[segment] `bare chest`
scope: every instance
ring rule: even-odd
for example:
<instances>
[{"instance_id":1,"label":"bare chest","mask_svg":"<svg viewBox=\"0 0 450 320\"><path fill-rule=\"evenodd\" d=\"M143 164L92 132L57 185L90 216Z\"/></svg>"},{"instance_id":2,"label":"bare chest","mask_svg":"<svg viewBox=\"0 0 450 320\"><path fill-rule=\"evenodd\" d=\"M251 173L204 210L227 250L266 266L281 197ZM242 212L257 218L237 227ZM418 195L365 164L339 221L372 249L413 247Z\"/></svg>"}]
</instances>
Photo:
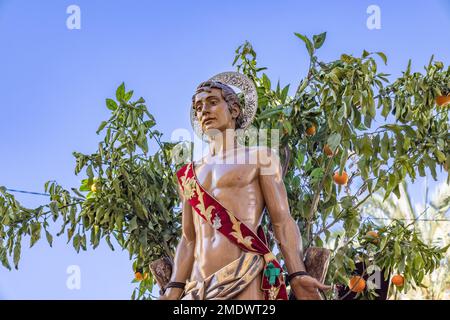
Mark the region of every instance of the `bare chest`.
<instances>
[{"instance_id":1,"label":"bare chest","mask_svg":"<svg viewBox=\"0 0 450 320\"><path fill-rule=\"evenodd\" d=\"M197 178L200 184L208 191L215 194L215 191L226 189L237 189L244 188L254 183L257 177L257 169L256 165L244 164L213 164L203 163L195 166L195 170Z\"/></svg>"}]
</instances>

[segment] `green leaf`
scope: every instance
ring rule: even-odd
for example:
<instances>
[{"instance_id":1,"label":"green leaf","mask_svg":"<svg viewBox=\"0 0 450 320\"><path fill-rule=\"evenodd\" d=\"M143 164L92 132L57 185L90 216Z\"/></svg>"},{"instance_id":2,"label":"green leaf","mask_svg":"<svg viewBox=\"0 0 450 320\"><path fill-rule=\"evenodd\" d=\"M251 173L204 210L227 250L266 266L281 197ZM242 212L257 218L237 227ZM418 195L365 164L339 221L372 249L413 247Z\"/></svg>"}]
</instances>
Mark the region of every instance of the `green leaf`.
<instances>
[{"instance_id":1,"label":"green leaf","mask_svg":"<svg viewBox=\"0 0 450 320\"><path fill-rule=\"evenodd\" d=\"M268 108L261 113L258 117L257 119L258 121L261 120L272 117L273 116L283 112L283 106L279 106L281 107L273 108Z\"/></svg>"},{"instance_id":2,"label":"green leaf","mask_svg":"<svg viewBox=\"0 0 450 320\"><path fill-rule=\"evenodd\" d=\"M148 242L147 231L144 230L144 231L139 234L139 241L141 245L146 246L148 245ZM166 234L163 233L163 239L164 239Z\"/></svg>"},{"instance_id":3,"label":"green leaf","mask_svg":"<svg viewBox=\"0 0 450 320\"><path fill-rule=\"evenodd\" d=\"M137 217L135 216L130 220L128 230L129 228L129 232L131 232L137 229L138 227L137 221Z\"/></svg>"},{"instance_id":4,"label":"green leaf","mask_svg":"<svg viewBox=\"0 0 450 320\"><path fill-rule=\"evenodd\" d=\"M49 203L49 207L53 215L56 216L58 215L58 205L56 201L52 201Z\"/></svg>"},{"instance_id":5,"label":"green leaf","mask_svg":"<svg viewBox=\"0 0 450 320\"><path fill-rule=\"evenodd\" d=\"M421 267L423 261L421 256L420 254L416 254L413 261L414 261L414 268L417 270L419 270Z\"/></svg>"},{"instance_id":6,"label":"green leaf","mask_svg":"<svg viewBox=\"0 0 450 320\"><path fill-rule=\"evenodd\" d=\"M91 189L88 185L84 184L82 184L79 189L81 191L91 191Z\"/></svg>"},{"instance_id":7,"label":"green leaf","mask_svg":"<svg viewBox=\"0 0 450 320\"><path fill-rule=\"evenodd\" d=\"M71 188L72 191L78 196L82 198L84 198L84 196L81 192L80 194L80 191L74 188Z\"/></svg>"},{"instance_id":8,"label":"green leaf","mask_svg":"<svg viewBox=\"0 0 450 320\"><path fill-rule=\"evenodd\" d=\"M132 90L128 92L124 95L124 100L128 102L131 98L133 95L133 90Z\"/></svg>"},{"instance_id":9,"label":"green leaf","mask_svg":"<svg viewBox=\"0 0 450 320\"><path fill-rule=\"evenodd\" d=\"M37 222L35 222L31 224L31 233L30 244L30 248L40 239L41 233L41 224Z\"/></svg>"},{"instance_id":10,"label":"green leaf","mask_svg":"<svg viewBox=\"0 0 450 320\"><path fill-rule=\"evenodd\" d=\"M99 134L102 129L103 131L103 129L106 125L108 122L106 121L102 121L96 132L96 134Z\"/></svg>"},{"instance_id":11,"label":"green leaf","mask_svg":"<svg viewBox=\"0 0 450 320\"><path fill-rule=\"evenodd\" d=\"M73 246L75 249L78 254L79 252L81 243L80 240L81 239L79 234L76 234L73 238Z\"/></svg>"},{"instance_id":12,"label":"green leaf","mask_svg":"<svg viewBox=\"0 0 450 320\"><path fill-rule=\"evenodd\" d=\"M153 120L146 120L148 121L144 121L144 123L143 123L146 129L149 129L153 127L154 125L155 127L156 122Z\"/></svg>"},{"instance_id":13,"label":"green leaf","mask_svg":"<svg viewBox=\"0 0 450 320\"><path fill-rule=\"evenodd\" d=\"M349 64L353 62L354 58L351 56L347 54L342 54L340 58L342 61Z\"/></svg>"},{"instance_id":14,"label":"green leaf","mask_svg":"<svg viewBox=\"0 0 450 320\"><path fill-rule=\"evenodd\" d=\"M382 102L383 102L383 108L381 114L385 119L386 119L389 114L389 113L391 110L391 99L387 97L388 98L384 98Z\"/></svg>"},{"instance_id":15,"label":"green leaf","mask_svg":"<svg viewBox=\"0 0 450 320\"><path fill-rule=\"evenodd\" d=\"M287 129L287 131L289 135L292 131L292 126L290 122L291 121L284 121L283 123L283 127L286 131Z\"/></svg>"},{"instance_id":16,"label":"green leaf","mask_svg":"<svg viewBox=\"0 0 450 320\"><path fill-rule=\"evenodd\" d=\"M401 198L401 194L400 191L399 186L398 184L394 187L393 192L397 197L399 199Z\"/></svg>"},{"instance_id":17,"label":"green leaf","mask_svg":"<svg viewBox=\"0 0 450 320\"><path fill-rule=\"evenodd\" d=\"M338 77L335 73L331 72L329 74L328 72L328 77L332 79L331 80L337 85L340 85L341 83Z\"/></svg>"},{"instance_id":18,"label":"green leaf","mask_svg":"<svg viewBox=\"0 0 450 320\"><path fill-rule=\"evenodd\" d=\"M6 226L9 225L10 221L10 217L9 214L5 214L2 221L0 221L2 224Z\"/></svg>"},{"instance_id":19,"label":"green leaf","mask_svg":"<svg viewBox=\"0 0 450 320\"><path fill-rule=\"evenodd\" d=\"M142 149L145 154L149 153L148 152L148 142L146 137L144 135L142 138L138 140L138 146Z\"/></svg>"},{"instance_id":20,"label":"green leaf","mask_svg":"<svg viewBox=\"0 0 450 320\"><path fill-rule=\"evenodd\" d=\"M396 259L400 257L401 253L401 249L400 245L398 241L397 240L394 244L394 256Z\"/></svg>"},{"instance_id":21,"label":"green leaf","mask_svg":"<svg viewBox=\"0 0 450 320\"><path fill-rule=\"evenodd\" d=\"M301 39L305 44L308 52L310 56L312 56L314 52L313 44L312 44L311 40L307 38L307 37L303 35L298 33L294 33L297 37Z\"/></svg>"},{"instance_id":22,"label":"green leaf","mask_svg":"<svg viewBox=\"0 0 450 320\"><path fill-rule=\"evenodd\" d=\"M125 100L125 85L122 81L122 84L117 88L116 93L116 98L119 102L121 100Z\"/></svg>"},{"instance_id":23,"label":"green leaf","mask_svg":"<svg viewBox=\"0 0 450 320\"><path fill-rule=\"evenodd\" d=\"M426 155L423 158L423 159L425 163L428 167L430 170L432 176L435 182L437 180L436 175L436 162L432 159Z\"/></svg>"},{"instance_id":24,"label":"green leaf","mask_svg":"<svg viewBox=\"0 0 450 320\"><path fill-rule=\"evenodd\" d=\"M115 111L118 107L117 103L113 100L108 98L106 100L106 105L109 110Z\"/></svg>"},{"instance_id":25,"label":"green leaf","mask_svg":"<svg viewBox=\"0 0 450 320\"><path fill-rule=\"evenodd\" d=\"M86 234L83 234L83 235L80 240L80 243L83 249L84 250L88 249L86 247Z\"/></svg>"},{"instance_id":26,"label":"green leaf","mask_svg":"<svg viewBox=\"0 0 450 320\"><path fill-rule=\"evenodd\" d=\"M298 150L298 152L295 162L296 160L296 166L299 168L303 166L304 158L305 158L305 154L300 150Z\"/></svg>"},{"instance_id":27,"label":"green leaf","mask_svg":"<svg viewBox=\"0 0 450 320\"><path fill-rule=\"evenodd\" d=\"M406 71L405 72L406 75L409 75L411 70L411 61L412 63L411 59L409 59Z\"/></svg>"},{"instance_id":28,"label":"green leaf","mask_svg":"<svg viewBox=\"0 0 450 320\"><path fill-rule=\"evenodd\" d=\"M351 208L353 205L353 197L351 196L343 196L345 197L342 197L340 204L341 203L342 208L347 209Z\"/></svg>"},{"instance_id":29,"label":"green leaf","mask_svg":"<svg viewBox=\"0 0 450 320\"><path fill-rule=\"evenodd\" d=\"M425 177L426 175L425 171L424 164L423 160L420 160L418 164L418 170L419 174L421 177Z\"/></svg>"},{"instance_id":30,"label":"green leaf","mask_svg":"<svg viewBox=\"0 0 450 320\"><path fill-rule=\"evenodd\" d=\"M93 179L94 175L92 167L92 165L89 165L86 170L86 173L90 179Z\"/></svg>"},{"instance_id":31,"label":"green leaf","mask_svg":"<svg viewBox=\"0 0 450 320\"><path fill-rule=\"evenodd\" d=\"M13 260L15 268L16 269L18 269L18 266L21 254L21 243L19 240L15 245L13 255Z\"/></svg>"},{"instance_id":32,"label":"green leaf","mask_svg":"<svg viewBox=\"0 0 450 320\"><path fill-rule=\"evenodd\" d=\"M348 154L348 150L347 148L343 148L343 150L340 161L339 173L342 174L343 170L344 171L346 163L347 163Z\"/></svg>"},{"instance_id":33,"label":"green leaf","mask_svg":"<svg viewBox=\"0 0 450 320\"><path fill-rule=\"evenodd\" d=\"M105 238L106 241L111 250L113 251L115 250L112 244L110 239L110 235L108 234Z\"/></svg>"},{"instance_id":34,"label":"green leaf","mask_svg":"<svg viewBox=\"0 0 450 320\"><path fill-rule=\"evenodd\" d=\"M382 52L376 52L377 55L380 56L383 61L386 66L387 64L387 59L386 55Z\"/></svg>"},{"instance_id":35,"label":"green leaf","mask_svg":"<svg viewBox=\"0 0 450 320\"><path fill-rule=\"evenodd\" d=\"M434 154L435 154L437 158L439 163L444 163L446 161L446 157L444 153L437 149L434 150Z\"/></svg>"},{"instance_id":36,"label":"green leaf","mask_svg":"<svg viewBox=\"0 0 450 320\"><path fill-rule=\"evenodd\" d=\"M381 141L381 155L383 159L387 161L389 158L388 150L389 146L389 139L387 133L384 133L384 135Z\"/></svg>"},{"instance_id":37,"label":"green leaf","mask_svg":"<svg viewBox=\"0 0 450 320\"><path fill-rule=\"evenodd\" d=\"M52 247L52 243L53 239L52 235L46 230L45 229L46 234L46 238L50 246L51 247Z\"/></svg>"},{"instance_id":38,"label":"green leaf","mask_svg":"<svg viewBox=\"0 0 450 320\"><path fill-rule=\"evenodd\" d=\"M438 70L440 70L444 68L444 64L442 62L438 61L437 60L434 64Z\"/></svg>"},{"instance_id":39,"label":"green leaf","mask_svg":"<svg viewBox=\"0 0 450 320\"><path fill-rule=\"evenodd\" d=\"M324 169L320 167L321 168L316 168L311 172L310 176L314 178L321 178L323 176L324 170Z\"/></svg>"},{"instance_id":40,"label":"green leaf","mask_svg":"<svg viewBox=\"0 0 450 320\"><path fill-rule=\"evenodd\" d=\"M262 77L262 82L265 89L269 91L270 89L271 91L271 82L269 78L268 78L266 74L263 74Z\"/></svg>"},{"instance_id":41,"label":"green leaf","mask_svg":"<svg viewBox=\"0 0 450 320\"><path fill-rule=\"evenodd\" d=\"M334 133L328 137L327 142L327 143L333 152L334 152L339 145L340 145L341 139L341 135L338 133Z\"/></svg>"},{"instance_id":42,"label":"green leaf","mask_svg":"<svg viewBox=\"0 0 450 320\"><path fill-rule=\"evenodd\" d=\"M366 135L362 138L361 143L361 153L363 154L368 158L372 155L373 151L372 147L372 143L368 135Z\"/></svg>"},{"instance_id":43,"label":"green leaf","mask_svg":"<svg viewBox=\"0 0 450 320\"><path fill-rule=\"evenodd\" d=\"M285 103L286 101L287 96L289 89L290 85L288 85L284 87L281 93L281 94L280 98L282 103Z\"/></svg>"},{"instance_id":44,"label":"green leaf","mask_svg":"<svg viewBox=\"0 0 450 320\"><path fill-rule=\"evenodd\" d=\"M323 241L320 237L316 237L315 246L318 247L323 247Z\"/></svg>"},{"instance_id":45,"label":"green leaf","mask_svg":"<svg viewBox=\"0 0 450 320\"><path fill-rule=\"evenodd\" d=\"M314 47L315 49L319 49L323 44L326 38L326 32L324 32L318 35L314 35L313 37Z\"/></svg>"},{"instance_id":46,"label":"green leaf","mask_svg":"<svg viewBox=\"0 0 450 320\"><path fill-rule=\"evenodd\" d=\"M141 104L145 103L145 99L142 97L141 97L134 103L137 104Z\"/></svg>"},{"instance_id":47,"label":"green leaf","mask_svg":"<svg viewBox=\"0 0 450 320\"><path fill-rule=\"evenodd\" d=\"M7 258L7 253L5 248L0 247L0 260L3 266L9 270L11 270L11 267Z\"/></svg>"}]
</instances>

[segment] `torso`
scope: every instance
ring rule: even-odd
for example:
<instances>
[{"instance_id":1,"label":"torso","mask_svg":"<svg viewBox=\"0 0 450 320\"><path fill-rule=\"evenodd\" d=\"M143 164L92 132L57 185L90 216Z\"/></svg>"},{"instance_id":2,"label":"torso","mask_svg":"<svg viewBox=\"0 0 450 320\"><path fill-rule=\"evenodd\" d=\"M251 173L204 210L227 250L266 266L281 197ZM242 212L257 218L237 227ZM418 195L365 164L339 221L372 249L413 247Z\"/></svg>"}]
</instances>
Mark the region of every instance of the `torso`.
<instances>
[{"instance_id":1,"label":"torso","mask_svg":"<svg viewBox=\"0 0 450 320\"><path fill-rule=\"evenodd\" d=\"M262 215L265 203L259 183L259 169L256 161L241 161L233 162L233 159L247 159L255 155L255 150L242 147L228 153L223 160L216 159L209 163L194 163L195 173L199 182L208 193L219 201L223 206L229 210L255 233L262 220ZM196 235L195 258L191 276L192 280L201 281L207 277L238 258L243 251L202 219L198 214L194 213L193 216ZM261 277L257 277L236 299L263 299L262 291L259 289Z\"/></svg>"}]
</instances>

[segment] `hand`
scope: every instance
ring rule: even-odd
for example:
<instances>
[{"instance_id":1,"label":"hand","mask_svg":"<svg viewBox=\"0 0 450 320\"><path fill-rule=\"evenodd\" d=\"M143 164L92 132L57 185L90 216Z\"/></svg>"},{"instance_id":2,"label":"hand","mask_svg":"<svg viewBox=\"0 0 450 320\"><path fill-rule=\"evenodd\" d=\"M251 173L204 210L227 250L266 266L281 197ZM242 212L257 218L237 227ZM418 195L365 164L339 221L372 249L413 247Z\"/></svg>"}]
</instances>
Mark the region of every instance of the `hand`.
<instances>
[{"instance_id":1,"label":"hand","mask_svg":"<svg viewBox=\"0 0 450 320\"><path fill-rule=\"evenodd\" d=\"M292 279L290 283L291 289L294 293L297 300L323 300L318 290L327 291L331 289L331 286L325 285L320 282L315 278L310 276L299 276Z\"/></svg>"},{"instance_id":2,"label":"hand","mask_svg":"<svg viewBox=\"0 0 450 320\"><path fill-rule=\"evenodd\" d=\"M160 296L158 300L179 300L184 290L180 288L168 288L165 293L165 294Z\"/></svg>"}]
</instances>

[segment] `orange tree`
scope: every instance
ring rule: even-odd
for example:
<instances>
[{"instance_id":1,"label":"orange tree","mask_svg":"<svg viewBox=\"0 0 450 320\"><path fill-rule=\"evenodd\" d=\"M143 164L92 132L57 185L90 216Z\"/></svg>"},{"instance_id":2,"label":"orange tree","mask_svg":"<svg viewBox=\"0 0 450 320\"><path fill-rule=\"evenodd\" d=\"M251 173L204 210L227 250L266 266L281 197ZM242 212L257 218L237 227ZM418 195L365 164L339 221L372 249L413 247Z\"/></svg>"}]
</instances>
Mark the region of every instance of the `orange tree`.
<instances>
[{"instance_id":1,"label":"orange tree","mask_svg":"<svg viewBox=\"0 0 450 320\"><path fill-rule=\"evenodd\" d=\"M375 191L383 192L386 198L392 193L400 197L399 184L407 178L414 180L429 170L436 180L439 167L449 168L450 160L448 109L435 103L437 98L446 95L450 86L450 68L444 71L444 65L431 59L424 73L411 72L411 61L402 76L390 82L387 74L378 73L376 57L386 63L386 57L382 52L371 53L364 51L360 57L343 54L337 61L321 62L315 54L325 41L326 33L311 38L295 33L306 46L310 62L307 74L289 96L289 86L272 85L270 79L256 63L256 53L248 41L238 48L233 65L256 83L260 105L254 124L257 128L278 129L280 133L280 150L291 212L302 232L304 247L322 246L329 241L333 231L339 230L339 241L335 241L328 279L332 283L347 284L358 260L383 269L387 278L390 273L401 273L405 280L403 290L420 285L422 277L436 268L446 248L438 248L424 244L417 235L412 224L406 225L396 222L380 231L381 241L368 241L367 231L373 229L371 222L361 219L359 208ZM172 259L180 233L180 206L174 173L181 166L173 160L183 148L173 143L162 141L162 134L154 128L157 123L141 98L132 102L133 93L122 84L116 91L116 99L106 99L106 106L111 112L111 117L100 124L97 134L103 134L97 150L91 154L73 153L76 159L75 174L84 176L81 187L65 189L55 182L46 182L45 189L50 195L49 203L33 209L24 208L4 187L0 189L0 260L5 267L10 268L10 258L18 266L23 238L29 236L31 247L44 233L51 246L53 237L48 230L49 223L61 223L60 235L65 233L77 252L90 246L96 248L102 239L113 249L115 244L128 251L139 286L134 290L132 298L149 298L155 281L149 270L149 263L163 257ZM377 127L374 120L382 118L385 123ZM266 220L265 227L270 232L270 221ZM369 291L364 297L374 297ZM149 153L149 146L156 151Z\"/></svg>"}]
</instances>

